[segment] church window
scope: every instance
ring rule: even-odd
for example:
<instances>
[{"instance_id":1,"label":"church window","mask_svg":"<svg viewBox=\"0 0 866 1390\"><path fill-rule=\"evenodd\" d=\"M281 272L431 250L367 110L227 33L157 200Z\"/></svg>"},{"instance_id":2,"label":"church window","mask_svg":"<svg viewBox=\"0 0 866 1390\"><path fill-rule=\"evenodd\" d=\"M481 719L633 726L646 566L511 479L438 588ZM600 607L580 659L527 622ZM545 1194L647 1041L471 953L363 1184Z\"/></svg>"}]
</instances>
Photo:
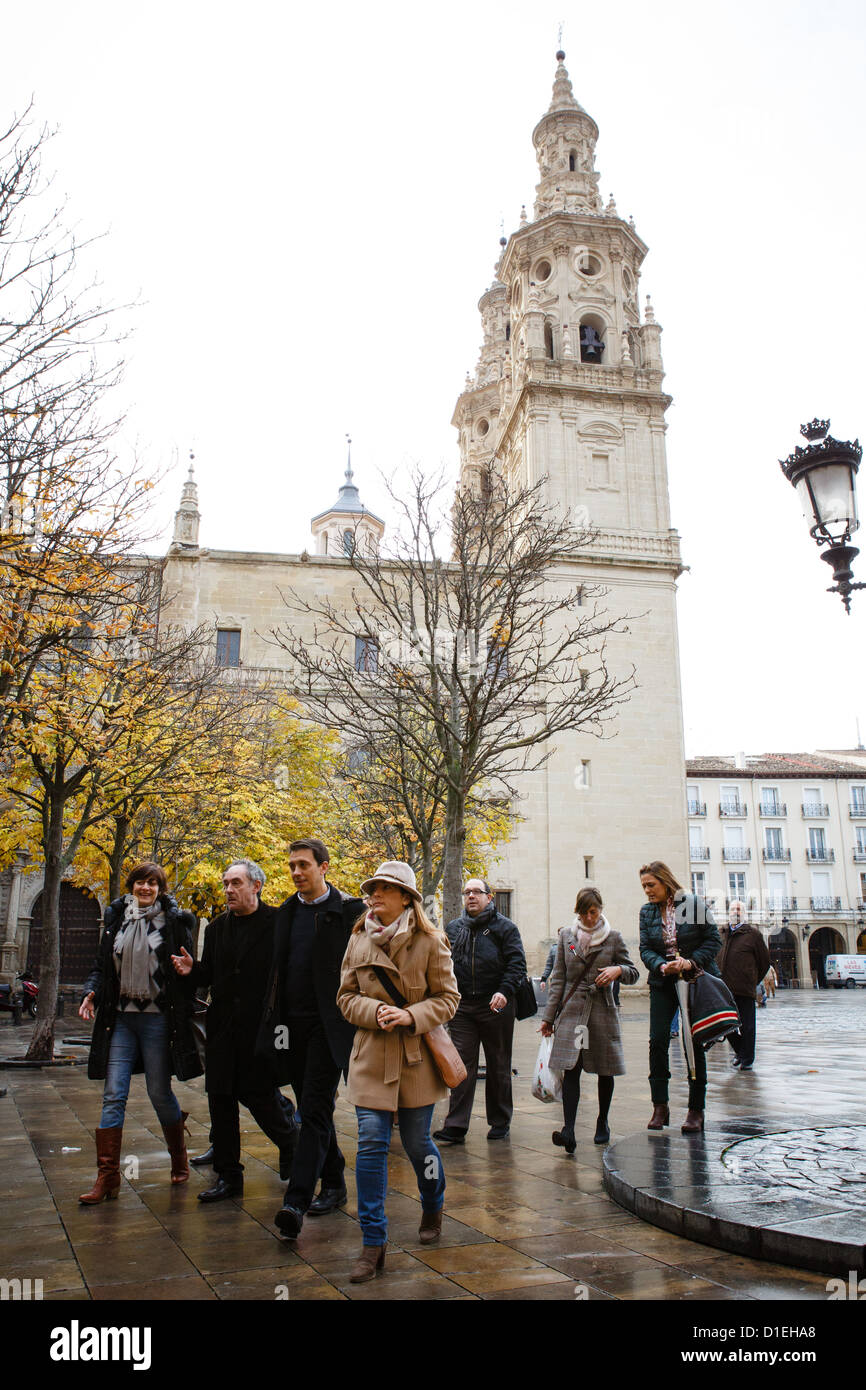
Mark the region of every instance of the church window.
<instances>
[{"instance_id":1,"label":"church window","mask_svg":"<svg viewBox=\"0 0 866 1390\"><path fill-rule=\"evenodd\" d=\"M603 325L599 322L588 319L582 322L580 326L580 357L582 363L600 364L605 348L603 336Z\"/></svg>"},{"instance_id":2,"label":"church window","mask_svg":"<svg viewBox=\"0 0 866 1390\"><path fill-rule=\"evenodd\" d=\"M604 267L601 259L584 247L578 249L574 258L574 263L578 272L586 278L594 278L601 274Z\"/></svg>"},{"instance_id":3,"label":"church window","mask_svg":"<svg viewBox=\"0 0 866 1390\"><path fill-rule=\"evenodd\" d=\"M326 555L328 554L328 543L329 539L326 531L323 536L323 554Z\"/></svg>"},{"instance_id":4,"label":"church window","mask_svg":"<svg viewBox=\"0 0 866 1390\"><path fill-rule=\"evenodd\" d=\"M575 171L576 167L576 152L573 150L571 150L568 157L569 165L569 171Z\"/></svg>"},{"instance_id":5,"label":"church window","mask_svg":"<svg viewBox=\"0 0 866 1390\"><path fill-rule=\"evenodd\" d=\"M506 342L509 342L511 337L511 324L509 319L505 326L505 338Z\"/></svg>"},{"instance_id":6,"label":"church window","mask_svg":"<svg viewBox=\"0 0 866 1390\"><path fill-rule=\"evenodd\" d=\"M375 638L368 636L357 636L355 640L354 665L357 672L368 674L376 674L378 670L378 643Z\"/></svg>"},{"instance_id":7,"label":"church window","mask_svg":"<svg viewBox=\"0 0 866 1390\"><path fill-rule=\"evenodd\" d=\"M538 283L543 283L549 279L552 273L552 266L548 259L543 259L535 266L535 278Z\"/></svg>"},{"instance_id":8,"label":"church window","mask_svg":"<svg viewBox=\"0 0 866 1390\"><path fill-rule=\"evenodd\" d=\"M478 421L476 428L476 432L479 438L483 438L488 432L490 427L489 422L486 418L483 418Z\"/></svg>"},{"instance_id":9,"label":"church window","mask_svg":"<svg viewBox=\"0 0 866 1390\"><path fill-rule=\"evenodd\" d=\"M544 329L544 338L545 354L548 359L554 359L554 345L552 324L545 322Z\"/></svg>"},{"instance_id":10,"label":"church window","mask_svg":"<svg viewBox=\"0 0 866 1390\"><path fill-rule=\"evenodd\" d=\"M342 543L344 555L350 557L354 554L356 546L356 539L354 530L350 529L343 530Z\"/></svg>"},{"instance_id":11,"label":"church window","mask_svg":"<svg viewBox=\"0 0 866 1390\"><path fill-rule=\"evenodd\" d=\"M217 629L217 651L216 655L217 665L221 667L238 667L240 663L240 642L241 632L237 629Z\"/></svg>"}]
</instances>

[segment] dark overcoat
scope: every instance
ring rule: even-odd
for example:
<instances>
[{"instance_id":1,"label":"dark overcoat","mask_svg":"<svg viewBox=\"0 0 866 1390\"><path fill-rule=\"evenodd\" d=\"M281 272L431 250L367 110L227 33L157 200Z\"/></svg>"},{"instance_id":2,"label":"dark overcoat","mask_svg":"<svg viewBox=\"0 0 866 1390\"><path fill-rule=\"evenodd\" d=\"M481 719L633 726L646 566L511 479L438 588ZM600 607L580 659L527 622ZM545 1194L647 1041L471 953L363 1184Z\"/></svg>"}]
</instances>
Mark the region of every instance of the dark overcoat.
<instances>
[{"instance_id":1,"label":"dark overcoat","mask_svg":"<svg viewBox=\"0 0 866 1390\"><path fill-rule=\"evenodd\" d=\"M345 1075L347 1072L355 1034L354 1026L347 1022L337 1004L343 958L355 923L366 909L362 899L345 896L334 885L329 885L329 898L316 907L312 962L315 999L310 1002L322 1021L331 1053L335 1063ZM260 1054L267 1057L279 1085L291 1082L285 1039L276 1032L280 1025L288 1030L288 1021L281 1016L286 967L298 896L293 893L276 911L273 966L267 988L265 1009L258 1044Z\"/></svg>"},{"instance_id":2,"label":"dark overcoat","mask_svg":"<svg viewBox=\"0 0 866 1390\"><path fill-rule=\"evenodd\" d=\"M573 928L568 926L560 931L543 1020L554 1025L554 1040L549 1063L552 1070L570 1070L576 1063L580 1051L583 1070L594 1074L610 1076L624 1074L625 1068L618 1008L614 1000L613 985L598 987L595 983L598 972L607 967L616 965L622 968L621 984L635 984L640 972L630 959L624 940L618 932L611 930L603 942L583 955ZM588 1044L580 1050L575 1038L575 1027L585 1025L588 1031ZM568 1000L561 1012L556 1013L563 998Z\"/></svg>"},{"instance_id":3,"label":"dark overcoat","mask_svg":"<svg viewBox=\"0 0 866 1390\"><path fill-rule=\"evenodd\" d=\"M721 930L722 948L718 963L723 980L735 996L749 997L754 995L758 985L770 969L770 958L768 948L760 931L748 924L742 924L733 933L728 925Z\"/></svg>"},{"instance_id":4,"label":"dark overcoat","mask_svg":"<svg viewBox=\"0 0 866 1390\"><path fill-rule=\"evenodd\" d=\"M681 957L691 960L708 974L721 975L715 960L722 946L711 908L701 897L680 890L674 896L678 951ZM651 989L664 988L671 981L661 974L661 967L667 963L662 924L662 913L658 904L647 903L640 909L640 956L649 972L648 983Z\"/></svg>"},{"instance_id":5,"label":"dark overcoat","mask_svg":"<svg viewBox=\"0 0 866 1390\"><path fill-rule=\"evenodd\" d=\"M195 963L190 975L195 988L206 987L210 990L210 1003L207 1014L205 1080L208 1093L231 1094L267 1091L277 1083L268 1059L256 1055L256 1038L261 1025L269 976L272 968L276 908L261 904L256 912L247 916L238 916L227 910L211 921L206 928L201 960Z\"/></svg>"},{"instance_id":6,"label":"dark overcoat","mask_svg":"<svg viewBox=\"0 0 866 1390\"><path fill-rule=\"evenodd\" d=\"M161 990L160 998L169 1027L169 1048L172 1074L181 1080L189 1080L201 1075L202 1069L191 1025L194 1008L194 988L189 979L177 975L169 958L183 947L192 953L195 918L192 913L180 909L172 896L162 893L158 899L165 915L161 944L155 949L160 968L157 977ZM88 1064L88 1077L104 1081L107 1074L109 1052L119 1004L119 980L113 958L114 940L123 923L127 897L122 897L113 901L105 910L104 925L96 961L84 988L84 997L93 991L96 1012ZM143 1072L140 1058L133 1068L133 1072Z\"/></svg>"}]
</instances>

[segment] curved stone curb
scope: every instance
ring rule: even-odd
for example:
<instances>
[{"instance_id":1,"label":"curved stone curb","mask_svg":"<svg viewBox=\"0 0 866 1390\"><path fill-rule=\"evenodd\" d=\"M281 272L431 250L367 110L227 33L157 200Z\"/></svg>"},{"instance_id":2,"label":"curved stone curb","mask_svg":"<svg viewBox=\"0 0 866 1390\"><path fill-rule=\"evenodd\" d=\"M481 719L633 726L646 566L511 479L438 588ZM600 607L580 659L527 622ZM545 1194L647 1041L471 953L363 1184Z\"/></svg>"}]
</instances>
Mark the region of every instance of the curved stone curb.
<instances>
[{"instance_id":1,"label":"curved stone curb","mask_svg":"<svg viewBox=\"0 0 866 1390\"><path fill-rule=\"evenodd\" d=\"M758 1118L713 1122L703 1135L683 1136L677 1129L637 1133L608 1147L603 1155L603 1185L615 1202L648 1222L686 1238L746 1256L841 1275L866 1272L866 1120L827 1126L797 1115L775 1127ZM751 1139L760 1139L761 1173L748 1157ZM826 1189L829 1182L851 1185L850 1192Z\"/></svg>"}]
</instances>

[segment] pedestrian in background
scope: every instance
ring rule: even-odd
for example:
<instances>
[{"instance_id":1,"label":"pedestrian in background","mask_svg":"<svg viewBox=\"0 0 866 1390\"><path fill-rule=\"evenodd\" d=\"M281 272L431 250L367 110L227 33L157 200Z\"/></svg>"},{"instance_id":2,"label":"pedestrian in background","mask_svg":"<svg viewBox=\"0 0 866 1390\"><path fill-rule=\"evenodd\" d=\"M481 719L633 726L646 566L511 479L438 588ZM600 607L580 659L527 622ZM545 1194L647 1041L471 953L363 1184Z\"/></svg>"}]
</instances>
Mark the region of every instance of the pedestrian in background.
<instances>
[{"instance_id":1,"label":"pedestrian in background","mask_svg":"<svg viewBox=\"0 0 866 1390\"><path fill-rule=\"evenodd\" d=\"M513 1110L511 1062L515 1016L514 995L527 974L525 956L517 925L497 911L490 887L484 879L472 878L464 886L464 913L446 926L461 1002L449 1029L451 1037L468 1072L465 1080L451 1092L449 1110L444 1125L433 1137L445 1143L463 1144L469 1127L477 1079L480 1047L484 1049L486 1069L485 1096L489 1141L508 1138Z\"/></svg>"},{"instance_id":2,"label":"pedestrian in background","mask_svg":"<svg viewBox=\"0 0 866 1390\"><path fill-rule=\"evenodd\" d=\"M615 983L635 984L639 976L620 934L612 929L604 915L601 895L595 888L585 888L576 897L574 922L560 932L548 999L540 1029L543 1036L555 1035L549 1063L550 1069L562 1071L563 1128L552 1135L553 1143L572 1155L576 1147L574 1128L580 1097L580 1078L582 1070L597 1075L598 1111L594 1143L606 1144L610 1137L608 1117L614 1089L614 1076L626 1073L618 1009L614 996Z\"/></svg>"},{"instance_id":3,"label":"pedestrian in background","mask_svg":"<svg viewBox=\"0 0 866 1390\"><path fill-rule=\"evenodd\" d=\"M748 923L745 905L739 899L730 903L728 925L721 930L722 945L718 963L722 977L734 998L740 1018L740 1032L728 1035L728 1040L733 1052L732 1066L743 1071L751 1071L755 1057L756 1035L756 993L770 966L769 951L761 933Z\"/></svg>"}]
</instances>

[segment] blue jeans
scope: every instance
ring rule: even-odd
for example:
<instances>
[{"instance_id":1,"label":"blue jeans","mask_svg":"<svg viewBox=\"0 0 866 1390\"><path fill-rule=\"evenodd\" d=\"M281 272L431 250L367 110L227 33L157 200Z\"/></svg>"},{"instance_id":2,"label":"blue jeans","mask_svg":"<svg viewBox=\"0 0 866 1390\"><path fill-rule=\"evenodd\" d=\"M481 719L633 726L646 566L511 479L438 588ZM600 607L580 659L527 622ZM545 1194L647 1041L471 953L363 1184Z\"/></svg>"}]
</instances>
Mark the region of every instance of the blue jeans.
<instances>
[{"instance_id":1,"label":"blue jeans","mask_svg":"<svg viewBox=\"0 0 866 1390\"><path fill-rule=\"evenodd\" d=\"M172 1091L168 1022L163 1013L142 1013L118 1012L111 1040L103 1100L101 1128L122 1127L133 1068L140 1056L144 1066L147 1091L161 1125L165 1127L176 1123L181 1117L180 1107Z\"/></svg>"},{"instance_id":2,"label":"blue jeans","mask_svg":"<svg viewBox=\"0 0 866 1390\"><path fill-rule=\"evenodd\" d=\"M359 1130L356 1169L358 1208L364 1246L381 1246L387 1243L387 1220L385 1214L385 1201L387 1190L387 1161L392 1131L392 1112L356 1107ZM441 1156L430 1134L434 1105L398 1109L398 1122L402 1144L417 1176L422 1208L425 1212L438 1212L443 1206L446 1185Z\"/></svg>"}]
</instances>

